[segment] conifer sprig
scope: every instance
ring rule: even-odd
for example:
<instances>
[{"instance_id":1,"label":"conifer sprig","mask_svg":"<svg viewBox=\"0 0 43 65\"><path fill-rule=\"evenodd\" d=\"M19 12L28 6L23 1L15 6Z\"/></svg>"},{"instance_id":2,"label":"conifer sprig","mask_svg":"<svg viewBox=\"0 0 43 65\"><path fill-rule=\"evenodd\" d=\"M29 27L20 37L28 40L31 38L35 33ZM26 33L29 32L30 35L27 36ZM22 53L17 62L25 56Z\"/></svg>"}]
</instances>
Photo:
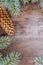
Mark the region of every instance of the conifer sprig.
<instances>
[{"instance_id":1,"label":"conifer sprig","mask_svg":"<svg viewBox=\"0 0 43 65\"><path fill-rule=\"evenodd\" d=\"M7 8L8 8L8 10L12 12L14 14L18 15L20 12L20 3L25 4L30 2L28 1L31 1L31 3L34 3L39 1L40 7L43 8L43 0L4 0L0 0L1 5L2 5Z\"/></svg>"},{"instance_id":2,"label":"conifer sprig","mask_svg":"<svg viewBox=\"0 0 43 65\"><path fill-rule=\"evenodd\" d=\"M7 9L13 13L11 14L16 14L17 16L20 11L19 7L20 9L20 4L19 0L3 0L2 5L7 8L9 8Z\"/></svg>"},{"instance_id":3,"label":"conifer sprig","mask_svg":"<svg viewBox=\"0 0 43 65\"><path fill-rule=\"evenodd\" d=\"M35 57L35 61L34 59L35 65L43 65L43 58L39 57Z\"/></svg>"},{"instance_id":4,"label":"conifer sprig","mask_svg":"<svg viewBox=\"0 0 43 65\"><path fill-rule=\"evenodd\" d=\"M5 48L10 44L12 43L10 42L12 38L9 36L3 36L1 37L0 38L0 49L4 49Z\"/></svg>"},{"instance_id":5,"label":"conifer sprig","mask_svg":"<svg viewBox=\"0 0 43 65\"><path fill-rule=\"evenodd\" d=\"M23 4L29 3L30 0L21 0L19 1Z\"/></svg>"},{"instance_id":6,"label":"conifer sprig","mask_svg":"<svg viewBox=\"0 0 43 65\"><path fill-rule=\"evenodd\" d=\"M43 10L43 0L40 0L40 6Z\"/></svg>"},{"instance_id":7,"label":"conifer sprig","mask_svg":"<svg viewBox=\"0 0 43 65\"><path fill-rule=\"evenodd\" d=\"M6 55L6 56L1 59L0 60L0 65L18 65L18 64L20 61L20 54L17 52L11 52L11 53Z\"/></svg>"}]
</instances>

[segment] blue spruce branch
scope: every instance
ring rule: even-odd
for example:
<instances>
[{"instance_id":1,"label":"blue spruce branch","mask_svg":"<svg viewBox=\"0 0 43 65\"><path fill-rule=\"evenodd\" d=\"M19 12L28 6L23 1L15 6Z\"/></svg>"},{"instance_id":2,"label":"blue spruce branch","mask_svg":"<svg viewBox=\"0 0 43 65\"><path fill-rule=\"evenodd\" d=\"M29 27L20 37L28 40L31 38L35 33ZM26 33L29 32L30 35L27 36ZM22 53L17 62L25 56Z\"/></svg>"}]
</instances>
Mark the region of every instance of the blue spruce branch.
<instances>
[{"instance_id":1,"label":"blue spruce branch","mask_svg":"<svg viewBox=\"0 0 43 65\"><path fill-rule=\"evenodd\" d=\"M0 0L0 4L7 8L8 8L8 10L12 12L14 15L18 15L20 12L20 3L24 4L29 3L29 1L31 1L33 3L38 2L39 1L40 7L43 8L43 0L5 0Z\"/></svg>"},{"instance_id":2,"label":"blue spruce branch","mask_svg":"<svg viewBox=\"0 0 43 65\"><path fill-rule=\"evenodd\" d=\"M9 36L3 36L1 37L0 38L0 49L4 49L5 48L12 43L10 42L12 38Z\"/></svg>"},{"instance_id":3,"label":"blue spruce branch","mask_svg":"<svg viewBox=\"0 0 43 65\"><path fill-rule=\"evenodd\" d=\"M35 65L43 65L43 58L39 57L35 57L35 60L34 58Z\"/></svg>"},{"instance_id":4,"label":"blue spruce branch","mask_svg":"<svg viewBox=\"0 0 43 65\"><path fill-rule=\"evenodd\" d=\"M12 14L16 15L14 14L16 14L17 16L20 11L19 7L20 9L20 4L19 0L2 0L4 1L0 4L2 5L7 8L8 8L8 10L12 12Z\"/></svg>"},{"instance_id":5,"label":"blue spruce branch","mask_svg":"<svg viewBox=\"0 0 43 65\"><path fill-rule=\"evenodd\" d=\"M3 58L0 54L0 65L18 65L18 64L20 61L20 54L17 52L10 52L12 53L8 54L4 57Z\"/></svg>"}]
</instances>

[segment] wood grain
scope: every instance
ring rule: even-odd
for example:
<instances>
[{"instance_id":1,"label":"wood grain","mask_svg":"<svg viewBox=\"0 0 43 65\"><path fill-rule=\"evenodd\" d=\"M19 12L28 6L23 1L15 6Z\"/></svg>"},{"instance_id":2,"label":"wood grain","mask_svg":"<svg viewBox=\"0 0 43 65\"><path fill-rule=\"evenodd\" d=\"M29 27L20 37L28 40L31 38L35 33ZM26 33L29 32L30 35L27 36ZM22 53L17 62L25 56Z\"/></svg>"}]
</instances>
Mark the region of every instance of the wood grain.
<instances>
[{"instance_id":1,"label":"wood grain","mask_svg":"<svg viewBox=\"0 0 43 65\"><path fill-rule=\"evenodd\" d=\"M15 50L20 52L22 56L21 61L19 64L20 65L35 65L34 61L34 57L39 57L37 56L43 57L43 10L42 10L38 8L34 9L35 8L30 8L29 10L29 7L25 7L21 9L21 13L18 17L14 17L13 20L13 22L15 26L16 33L13 38L12 43L14 44L12 44L5 50L3 51L6 51L7 54L7 51Z\"/></svg>"}]
</instances>

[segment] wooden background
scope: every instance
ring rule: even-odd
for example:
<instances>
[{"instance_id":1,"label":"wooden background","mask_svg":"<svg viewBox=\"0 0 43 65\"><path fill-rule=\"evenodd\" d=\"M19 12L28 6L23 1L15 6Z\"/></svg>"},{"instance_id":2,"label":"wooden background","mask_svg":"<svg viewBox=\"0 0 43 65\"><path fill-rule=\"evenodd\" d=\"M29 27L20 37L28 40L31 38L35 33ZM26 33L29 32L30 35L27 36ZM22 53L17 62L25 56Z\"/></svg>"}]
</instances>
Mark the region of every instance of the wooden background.
<instances>
[{"instance_id":1,"label":"wooden background","mask_svg":"<svg viewBox=\"0 0 43 65\"><path fill-rule=\"evenodd\" d=\"M15 29L16 33L14 34L12 42L14 44L11 44L6 50L5 48L3 53L6 52L7 54L7 51L15 50L20 52L22 57L21 59L21 63L20 61L19 65L35 65L34 61L34 57L40 57L38 56L43 57L43 10L40 9L38 5L37 4L37 8L36 5L35 6L36 8L33 7L34 6L34 4L31 9L30 7L32 6L28 7L30 6L26 7L28 6L24 7L22 7L21 12L21 14L17 17L13 17L12 19L15 26Z\"/></svg>"}]
</instances>

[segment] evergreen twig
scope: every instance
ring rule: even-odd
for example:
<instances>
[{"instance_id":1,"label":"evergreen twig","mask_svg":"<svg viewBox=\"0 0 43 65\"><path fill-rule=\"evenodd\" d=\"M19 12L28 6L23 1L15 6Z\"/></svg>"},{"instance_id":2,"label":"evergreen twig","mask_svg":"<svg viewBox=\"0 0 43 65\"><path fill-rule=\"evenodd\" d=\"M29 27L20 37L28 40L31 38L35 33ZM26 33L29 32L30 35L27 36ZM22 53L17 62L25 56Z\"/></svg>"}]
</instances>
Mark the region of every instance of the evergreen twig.
<instances>
[{"instance_id":1,"label":"evergreen twig","mask_svg":"<svg viewBox=\"0 0 43 65\"><path fill-rule=\"evenodd\" d=\"M34 59L35 65L43 65L43 58L39 57L35 57L35 61Z\"/></svg>"},{"instance_id":2,"label":"evergreen twig","mask_svg":"<svg viewBox=\"0 0 43 65\"><path fill-rule=\"evenodd\" d=\"M20 4L19 0L3 0L2 5L7 8L9 8L7 9L13 13L11 14L15 14L18 15L18 14L20 11L19 6L20 8Z\"/></svg>"},{"instance_id":3,"label":"evergreen twig","mask_svg":"<svg viewBox=\"0 0 43 65\"><path fill-rule=\"evenodd\" d=\"M3 36L1 37L0 38L0 49L4 49L5 48L10 44L12 43L10 42L12 38L9 36Z\"/></svg>"},{"instance_id":4,"label":"evergreen twig","mask_svg":"<svg viewBox=\"0 0 43 65\"><path fill-rule=\"evenodd\" d=\"M6 55L6 56L1 59L0 60L0 65L18 65L18 64L20 61L20 54L17 52L11 52L11 53Z\"/></svg>"},{"instance_id":5,"label":"evergreen twig","mask_svg":"<svg viewBox=\"0 0 43 65\"><path fill-rule=\"evenodd\" d=\"M29 3L30 0L21 0L19 1L23 4L25 4Z\"/></svg>"},{"instance_id":6,"label":"evergreen twig","mask_svg":"<svg viewBox=\"0 0 43 65\"><path fill-rule=\"evenodd\" d=\"M29 1L31 1L33 3L38 2L39 1L41 9L42 7L43 9L43 0L5 0L1 0L0 2L2 3L0 4L7 8L9 9L7 10L9 10L14 14L18 15L20 12L20 3L24 4L29 3Z\"/></svg>"}]
</instances>

